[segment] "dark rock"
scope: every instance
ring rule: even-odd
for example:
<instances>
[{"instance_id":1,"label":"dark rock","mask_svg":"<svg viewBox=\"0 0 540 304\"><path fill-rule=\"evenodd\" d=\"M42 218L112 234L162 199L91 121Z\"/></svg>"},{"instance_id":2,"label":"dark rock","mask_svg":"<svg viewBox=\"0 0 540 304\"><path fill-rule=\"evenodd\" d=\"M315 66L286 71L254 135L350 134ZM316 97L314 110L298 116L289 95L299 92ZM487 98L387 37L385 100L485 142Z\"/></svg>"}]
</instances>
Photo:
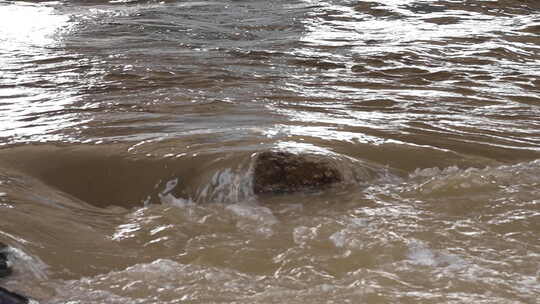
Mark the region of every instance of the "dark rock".
<instances>
[{"instance_id":1,"label":"dark rock","mask_svg":"<svg viewBox=\"0 0 540 304\"><path fill-rule=\"evenodd\" d=\"M10 268L8 263L6 254L4 253L0 253L0 278L3 277L5 277L11 274L11 268Z\"/></svg>"},{"instance_id":2,"label":"dark rock","mask_svg":"<svg viewBox=\"0 0 540 304\"><path fill-rule=\"evenodd\" d=\"M12 272L8 262L7 251L6 253L7 247L4 243L0 243L0 278L3 277L10 275L11 273Z\"/></svg>"},{"instance_id":3,"label":"dark rock","mask_svg":"<svg viewBox=\"0 0 540 304\"><path fill-rule=\"evenodd\" d=\"M31 301L29 299L23 296L16 293L10 291L1 287L0 288L0 303L3 304L27 304Z\"/></svg>"},{"instance_id":4,"label":"dark rock","mask_svg":"<svg viewBox=\"0 0 540 304\"><path fill-rule=\"evenodd\" d=\"M316 158L309 155L299 155L287 152L268 151L260 153L256 158L254 172L254 180L253 189L255 194L288 193L309 190L317 190L325 188L331 185L342 181L344 176L328 160Z\"/></svg>"},{"instance_id":5,"label":"dark rock","mask_svg":"<svg viewBox=\"0 0 540 304\"><path fill-rule=\"evenodd\" d=\"M14 292L12 292L0 286L0 304L26 304L30 303L30 299ZM0 278L10 275L12 271L8 261L8 254L7 252L8 246L0 242Z\"/></svg>"}]
</instances>

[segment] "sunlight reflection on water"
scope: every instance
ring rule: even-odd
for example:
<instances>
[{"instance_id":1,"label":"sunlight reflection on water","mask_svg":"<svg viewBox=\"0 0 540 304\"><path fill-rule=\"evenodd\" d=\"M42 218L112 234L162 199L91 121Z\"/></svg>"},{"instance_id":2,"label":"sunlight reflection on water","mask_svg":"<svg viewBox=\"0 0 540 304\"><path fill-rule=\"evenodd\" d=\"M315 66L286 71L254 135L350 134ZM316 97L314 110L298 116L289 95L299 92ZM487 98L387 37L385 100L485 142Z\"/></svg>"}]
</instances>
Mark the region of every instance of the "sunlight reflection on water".
<instances>
[{"instance_id":1,"label":"sunlight reflection on water","mask_svg":"<svg viewBox=\"0 0 540 304\"><path fill-rule=\"evenodd\" d=\"M17 5L3 6L0 12L0 41L2 45L2 51L17 50L26 47L44 47L54 45L57 41L55 35L62 29L68 26L69 16L63 15L57 15L54 8L40 5L21 3Z\"/></svg>"},{"instance_id":2,"label":"sunlight reflection on water","mask_svg":"<svg viewBox=\"0 0 540 304\"><path fill-rule=\"evenodd\" d=\"M66 64L65 52L61 49L62 45L61 35L70 31L75 23L71 22L70 15L58 13L53 5L57 2L49 2L45 4L35 4L18 2L14 5L0 3L0 76L0 109L3 114L0 123L0 137L7 138L32 136L36 141L49 140L60 140L64 137L59 134L45 136L61 128L73 126L78 119L77 115L72 113L62 113L68 105L75 103L79 99L77 90L72 86L68 89L60 87L67 83L77 83L79 75L73 71L74 67L78 66L80 62L69 57ZM51 115L53 112L60 115Z\"/></svg>"}]
</instances>

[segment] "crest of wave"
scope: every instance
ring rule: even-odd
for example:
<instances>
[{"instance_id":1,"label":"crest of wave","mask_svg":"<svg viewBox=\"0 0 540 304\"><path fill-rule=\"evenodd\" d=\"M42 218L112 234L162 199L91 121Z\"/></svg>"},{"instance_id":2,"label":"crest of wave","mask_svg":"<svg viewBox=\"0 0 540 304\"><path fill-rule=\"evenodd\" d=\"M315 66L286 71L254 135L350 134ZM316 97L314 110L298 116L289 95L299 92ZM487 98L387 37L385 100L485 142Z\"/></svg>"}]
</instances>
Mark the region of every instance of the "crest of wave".
<instances>
[{"instance_id":1,"label":"crest of wave","mask_svg":"<svg viewBox=\"0 0 540 304\"><path fill-rule=\"evenodd\" d=\"M436 168L418 169L410 175L411 182L408 191L427 195L441 195L453 193L466 194L492 192L496 191L515 192L521 190L530 190L537 193L536 187L540 173L540 160L530 161L511 165L505 165L482 168L469 168L463 169L454 166L442 169Z\"/></svg>"},{"instance_id":2,"label":"crest of wave","mask_svg":"<svg viewBox=\"0 0 540 304\"><path fill-rule=\"evenodd\" d=\"M194 203L225 203L252 202L256 201L256 196L253 189L254 183L254 168L256 165L256 156L255 154L247 159L243 159L234 166L217 166L211 169L193 176L180 178L174 178L167 182L163 190L158 195L162 203L183 206ZM388 171L384 168L380 168L349 157L328 152L326 155L308 154L311 159L324 158L343 175L343 181L336 186L359 185L368 184L378 177L381 178L388 176Z\"/></svg>"}]
</instances>

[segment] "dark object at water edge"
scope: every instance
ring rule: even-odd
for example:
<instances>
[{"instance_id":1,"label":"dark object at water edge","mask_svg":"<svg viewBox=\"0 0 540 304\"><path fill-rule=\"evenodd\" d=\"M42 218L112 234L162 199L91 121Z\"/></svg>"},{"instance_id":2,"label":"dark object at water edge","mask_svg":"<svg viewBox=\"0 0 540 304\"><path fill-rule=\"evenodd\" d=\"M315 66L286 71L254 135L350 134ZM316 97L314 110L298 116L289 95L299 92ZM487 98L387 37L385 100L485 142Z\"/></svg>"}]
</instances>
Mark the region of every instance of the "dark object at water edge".
<instances>
[{"instance_id":1,"label":"dark object at water edge","mask_svg":"<svg viewBox=\"0 0 540 304\"><path fill-rule=\"evenodd\" d=\"M342 181L343 177L339 170L332 165L329 161L312 157L307 155L299 155L288 152L269 151L260 153L257 157L255 162L253 191L257 194L286 193L290 193L308 190L317 190L325 188L331 185Z\"/></svg>"},{"instance_id":2,"label":"dark object at water edge","mask_svg":"<svg viewBox=\"0 0 540 304\"><path fill-rule=\"evenodd\" d=\"M0 253L0 278L5 277L11 274L12 272L12 271L8 263L6 254L1 252Z\"/></svg>"},{"instance_id":3,"label":"dark object at water edge","mask_svg":"<svg viewBox=\"0 0 540 304\"><path fill-rule=\"evenodd\" d=\"M0 304L27 304L31 301L26 297L10 291L0 286ZM8 247L4 244L0 242L0 278L5 277L11 274L12 272L11 268L8 261L8 257L6 251Z\"/></svg>"},{"instance_id":4,"label":"dark object at water edge","mask_svg":"<svg viewBox=\"0 0 540 304\"><path fill-rule=\"evenodd\" d=\"M29 299L23 296L16 293L10 291L2 287L0 287L0 303L3 304L27 304L29 303Z\"/></svg>"},{"instance_id":5,"label":"dark object at water edge","mask_svg":"<svg viewBox=\"0 0 540 304\"><path fill-rule=\"evenodd\" d=\"M7 248L6 244L0 243L0 278L5 277L11 274L11 269L8 262L7 254L5 251Z\"/></svg>"}]
</instances>

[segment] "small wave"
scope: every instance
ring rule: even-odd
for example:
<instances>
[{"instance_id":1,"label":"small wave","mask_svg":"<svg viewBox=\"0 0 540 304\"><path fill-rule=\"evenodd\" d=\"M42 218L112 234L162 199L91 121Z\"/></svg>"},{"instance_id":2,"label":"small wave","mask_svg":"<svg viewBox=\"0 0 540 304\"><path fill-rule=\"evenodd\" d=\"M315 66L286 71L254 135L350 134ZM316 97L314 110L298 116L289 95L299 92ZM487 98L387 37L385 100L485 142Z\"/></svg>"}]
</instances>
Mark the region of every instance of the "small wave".
<instances>
[{"instance_id":1,"label":"small wave","mask_svg":"<svg viewBox=\"0 0 540 304\"><path fill-rule=\"evenodd\" d=\"M257 278L242 274L231 270L184 264L168 259L159 259L152 262L135 265L122 270L74 281L70 281L64 286L60 288L59 295L56 301L74 301L74 303L147 303L148 299L141 299L142 294L153 294L152 303L172 303L196 301L207 302L213 302L219 299L229 302L236 298L253 294L253 289L264 289L263 283L257 283Z\"/></svg>"},{"instance_id":2,"label":"small wave","mask_svg":"<svg viewBox=\"0 0 540 304\"><path fill-rule=\"evenodd\" d=\"M538 183L538 176L540 173L540 159L535 161L520 163L513 165L504 165L496 167L487 167L482 169L476 168L468 168L464 169L453 166L442 169L436 168L417 169L410 176L412 183L408 190L414 192L425 195L465 195L473 193L487 193L500 191L513 192L528 188Z\"/></svg>"},{"instance_id":3,"label":"small wave","mask_svg":"<svg viewBox=\"0 0 540 304\"><path fill-rule=\"evenodd\" d=\"M250 200L254 199L252 171L251 166L246 170L239 170L235 171L229 168L217 172L212 176L211 181L196 194L199 201L200 199L222 202L234 202Z\"/></svg>"},{"instance_id":4,"label":"small wave","mask_svg":"<svg viewBox=\"0 0 540 304\"><path fill-rule=\"evenodd\" d=\"M202 181L192 186L195 190L189 190L187 186L182 184L181 180L185 180L189 178L174 178L165 183L164 189L158 195L160 203L183 207L196 203L204 203L208 202L215 203L232 203L255 200L252 188L252 177L251 170L224 168L226 169L219 169L212 173L204 172L202 175L211 177L208 179L192 176L196 180ZM174 193L184 193L185 197L177 196Z\"/></svg>"}]
</instances>

